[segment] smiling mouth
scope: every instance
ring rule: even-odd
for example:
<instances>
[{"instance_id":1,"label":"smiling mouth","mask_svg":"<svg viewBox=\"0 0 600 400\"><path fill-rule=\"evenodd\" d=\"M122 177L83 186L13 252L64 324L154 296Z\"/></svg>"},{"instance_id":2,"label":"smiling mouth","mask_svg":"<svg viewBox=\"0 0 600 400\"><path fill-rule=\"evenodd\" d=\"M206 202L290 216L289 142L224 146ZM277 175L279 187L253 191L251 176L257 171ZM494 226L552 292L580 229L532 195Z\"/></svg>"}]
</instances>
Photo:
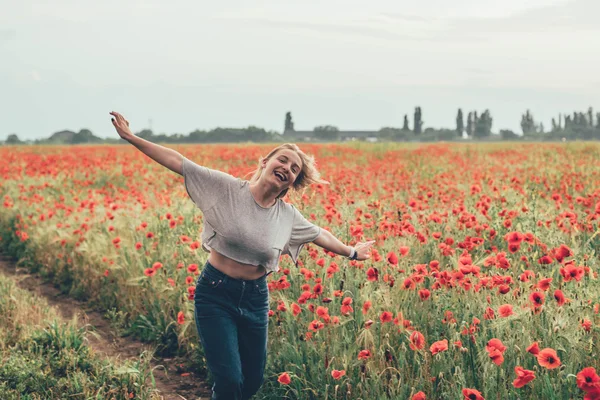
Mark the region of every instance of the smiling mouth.
<instances>
[{"instance_id":1,"label":"smiling mouth","mask_svg":"<svg viewBox=\"0 0 600 400\"><path fill-rule=\"evenodd\" d=\"M279 180L283 182L287 181L287 180L284 175L278 172L274 172L275 176L277 176Z\"/></svg>"}]
</instances>

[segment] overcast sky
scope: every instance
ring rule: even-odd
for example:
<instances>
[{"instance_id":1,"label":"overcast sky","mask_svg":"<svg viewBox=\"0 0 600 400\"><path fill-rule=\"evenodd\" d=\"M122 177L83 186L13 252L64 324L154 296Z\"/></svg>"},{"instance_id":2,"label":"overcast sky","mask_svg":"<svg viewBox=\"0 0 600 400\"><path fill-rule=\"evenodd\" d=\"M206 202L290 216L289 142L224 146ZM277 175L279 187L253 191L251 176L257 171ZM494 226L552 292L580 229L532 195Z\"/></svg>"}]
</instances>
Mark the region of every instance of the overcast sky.
<instances>
[{"instance_id":1,"label":"overcast sky","mask_svg":"<svg viewBox=\"0 0 600 400\"><path fill-rule=\"evenodd\" d=\"M255 0L249 1L143 0L0 0L0 141L15 132L22 139L44 138L59 130L88 128L100 137L118 137L110 122L109 110L123 112L135 132L151 126L156 133L187 133L200 128L258 126L282 132L285 112L291 110L297 130L310 130L317 125L331 124L343 129L378 129L384 126L401 126L405 112L411 120L415 105L422 106L425 127L454 127L456 110L491 109L494 133L505 127L520 132L520 115L528 108L548 129L551 118L560 112L585 111L590 105L600 112L600 0L371 0Z\"/></svg>"}]
</instances>

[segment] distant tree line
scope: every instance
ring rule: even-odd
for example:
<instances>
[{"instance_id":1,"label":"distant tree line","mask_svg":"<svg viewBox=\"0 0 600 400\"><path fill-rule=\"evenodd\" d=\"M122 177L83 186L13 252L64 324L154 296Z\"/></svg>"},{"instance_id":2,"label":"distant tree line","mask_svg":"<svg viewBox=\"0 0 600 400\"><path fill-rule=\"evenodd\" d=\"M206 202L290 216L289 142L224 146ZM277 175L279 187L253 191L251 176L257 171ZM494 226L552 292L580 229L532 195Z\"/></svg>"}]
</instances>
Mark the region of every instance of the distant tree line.
<instances>
[{"instance_id":1,"label":"distant tree line","mask_svg":"<svg viewBox=\"0 0 600 400\"><path fill-rule=\"evenodd\" d=\"M476 110L468 111L465 119L463 109L458 109L455 121L455 128L424 128L423 112L421 107L415 107L411 128L408 114L404 115L402 128L384 127L378 130L368 131L343 131L332 125L321 125L314 127L312 131L296 131L291 112L287 112L285 116L283 134L254 126L243 128L217 128L207 131L196 130L186 135L178 133L170 135L156 134L149 129L140 130L136 135L153 142L172 143L217 143L240 142L279 142L295 140L314 141L335 141L352 139L365 140L407 141L500 140L600 140L600 112L595 113L591 107L585 112L574 112L570 114L560 114L552 120L550 130L546 130L543 123L536 121L530 109L521 115L521 135L507 129L500 129L498 133L492 133L493 119L488 108L480 113ZM54 144L59 145L89 143L124 143L119 137L105 139L97 137L88 129L83 129L78 132L66 130L54 133L49 138L23 141L15 134L10 134L2 144L10 145L19 144Z\"/></svg>"}]
</instances>

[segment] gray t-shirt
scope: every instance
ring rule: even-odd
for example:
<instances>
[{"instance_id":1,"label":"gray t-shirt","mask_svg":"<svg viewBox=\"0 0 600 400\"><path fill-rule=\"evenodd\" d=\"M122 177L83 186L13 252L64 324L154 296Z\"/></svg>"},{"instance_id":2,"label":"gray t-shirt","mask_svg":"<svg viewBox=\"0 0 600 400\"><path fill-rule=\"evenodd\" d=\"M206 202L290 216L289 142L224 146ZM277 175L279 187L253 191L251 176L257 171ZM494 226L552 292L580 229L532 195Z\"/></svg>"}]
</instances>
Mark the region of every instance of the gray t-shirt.
<instances>
[{"instance_id":1,"label":"gray t-shirt","mask_svg":"<svg viewBox=\"0 0 600 400\"><path fill-rule=\"evenodd\" d=\"M312 242L319 236L321 228L308 221L293 205L279 199L274 206L267 208L261 206L257 203L249 189L249 181L234 177L224 172L199 165L184 157L182 171L185 185L188 195L204 215L204 227L201 235L202 247L207 253L212 248L227 257L244 264L265 266L267 273L279 270L279 259L282 254L288 254L296 264L300 252L305 243Z\"/></svg>"}]
</instances>

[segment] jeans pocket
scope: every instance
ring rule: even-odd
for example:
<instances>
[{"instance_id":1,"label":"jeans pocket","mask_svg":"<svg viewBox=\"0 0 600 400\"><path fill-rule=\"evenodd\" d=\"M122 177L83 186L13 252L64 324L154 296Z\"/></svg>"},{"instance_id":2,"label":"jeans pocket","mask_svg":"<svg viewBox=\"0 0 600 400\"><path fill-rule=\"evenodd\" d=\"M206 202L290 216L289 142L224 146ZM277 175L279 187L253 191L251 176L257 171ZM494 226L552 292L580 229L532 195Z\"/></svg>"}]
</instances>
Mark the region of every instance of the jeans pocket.
<instances>
[{"instance_id":1,"label":"jeans pocket","mask_svg":"<svg viewBox=\"0 0 600 400\"><path fill-rule=\"evenodd\" d=\"M228 277L213 277L208 275L204 273L201 273L201 274L198 281L198 285L214 289L216 289L223 285L226 281Z\"/></svg>"},{"instance_id":2,"label":"jeans pocket","mask_svg":"<svg viewBox=\"0 0 600 400\"><path fill-rule=\"evenodd\" d=\"M268 291L268 286L266 282L267 281L260 283L257 285L257 289L258 293L263 294L261 295L267 294L269 290Z\"/></svg>"}]
</instances>

